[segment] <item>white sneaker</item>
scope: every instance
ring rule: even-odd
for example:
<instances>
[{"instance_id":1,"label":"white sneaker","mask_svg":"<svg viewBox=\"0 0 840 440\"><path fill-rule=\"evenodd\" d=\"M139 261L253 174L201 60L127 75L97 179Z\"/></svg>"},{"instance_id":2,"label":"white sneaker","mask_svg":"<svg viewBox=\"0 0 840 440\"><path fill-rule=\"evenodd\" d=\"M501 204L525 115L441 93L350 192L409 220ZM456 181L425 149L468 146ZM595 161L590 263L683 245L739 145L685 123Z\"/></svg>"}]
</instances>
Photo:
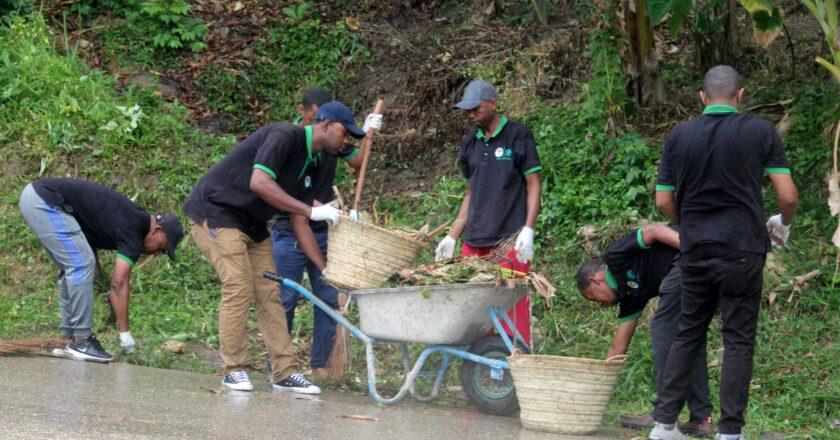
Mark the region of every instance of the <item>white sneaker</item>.
<instances>
[{"instance_id":1,"label":"white sneaker","mask_svg":"<svg viewBox=\"0 0 840 440\"><path fill-rule=\"evenodd\" d=\"M300 373L296 373L283 380L273 384L273 389L283 391L314 395L321 394L320 388L310 382Z\"/></svg>"},{"instance_id":2,"label":"white sneaker","mask_svg":"<svg viewBox=\"0 0 840 440\"><path fill-rule=\"evenodd\" d=\"M238 370L225 375L221 382L223 385L232 390L245 391L253 391L253 386L246 372Z\"/></svg>"},{"instance_id":3,"label":"white sneaker","mask_svg":"<svg viewBox=\"0 0 840 440\"><path fill-rule=\"evenodd\" d=\"M716 440L728 440L728 439L727 435L722 434L718 433L715 437ZM738 440L746 440L746 436L742 433L738 438Z\"/></svg>"},{"instance_id":4,"label":"white sneaker","mask_svg":"<svg viewBox=\"0 0 840 440\"><path fill-rule=\"evenodd\" d=\"M665 427L662 423L657 422L653 429L650 433L648 437L649 440L688 440L688 437L681 433L675 423L672 429L668 430Z\"/></svg>"}]
</instances>

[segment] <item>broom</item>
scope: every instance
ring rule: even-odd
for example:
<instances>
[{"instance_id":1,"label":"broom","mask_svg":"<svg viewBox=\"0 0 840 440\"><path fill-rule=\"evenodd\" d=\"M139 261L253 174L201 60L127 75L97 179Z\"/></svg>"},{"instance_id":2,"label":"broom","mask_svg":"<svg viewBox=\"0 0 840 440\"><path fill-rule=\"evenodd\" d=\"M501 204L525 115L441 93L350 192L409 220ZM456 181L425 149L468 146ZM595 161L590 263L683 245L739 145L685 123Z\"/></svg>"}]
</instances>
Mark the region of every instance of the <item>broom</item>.
<instances>
[{"instance_id":1,"label":"broom","mask_svg":"<svg viewBox=\"0 0 840 440\"><path fill-rule=\"evenodd\" d=\"M351 359L349 347L349 333L347 328L337 323L333 347L328 360L327 367L328 378L333 378L337 381L341 381L350 368L352 359ZM347 316L348 312L347 306L350 298L348 294L344 292L339 292L337 299L339 307L339 311L342 315Z\"/></svg>"},{"instance_id":2,"label":"broom","mask_svg":"<svg viewBox=\"0 0 840 440\"><path fill-rule=\"evenodd\" d=\"M36 339L6 340L0 340L0 355L28 354L32 354L57 348L63 348L67 346L67 339L61 338L38 338Z\"/></svg>"}]
</instances>

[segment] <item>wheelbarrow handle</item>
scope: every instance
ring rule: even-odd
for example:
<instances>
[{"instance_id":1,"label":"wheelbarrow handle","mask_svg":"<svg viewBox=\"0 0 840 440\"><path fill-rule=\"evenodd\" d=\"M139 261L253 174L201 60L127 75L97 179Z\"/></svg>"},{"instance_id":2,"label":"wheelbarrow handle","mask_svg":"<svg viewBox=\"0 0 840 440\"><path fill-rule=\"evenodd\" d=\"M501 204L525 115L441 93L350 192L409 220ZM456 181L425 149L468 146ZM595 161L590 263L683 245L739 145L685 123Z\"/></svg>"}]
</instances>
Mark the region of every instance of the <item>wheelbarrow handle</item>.
<instances>
[{"instance_id":1,"label":"wheelbarrow handle","mask_svg":"<svg viewBox=\"0 0 840 440\"><path fill-rule=\"evenodd\" d=\"M284 279L285 278L272 272L267 271L263 273L263 277L275 281L279 283L282 283Z\"/></svg>"}]
</instances>

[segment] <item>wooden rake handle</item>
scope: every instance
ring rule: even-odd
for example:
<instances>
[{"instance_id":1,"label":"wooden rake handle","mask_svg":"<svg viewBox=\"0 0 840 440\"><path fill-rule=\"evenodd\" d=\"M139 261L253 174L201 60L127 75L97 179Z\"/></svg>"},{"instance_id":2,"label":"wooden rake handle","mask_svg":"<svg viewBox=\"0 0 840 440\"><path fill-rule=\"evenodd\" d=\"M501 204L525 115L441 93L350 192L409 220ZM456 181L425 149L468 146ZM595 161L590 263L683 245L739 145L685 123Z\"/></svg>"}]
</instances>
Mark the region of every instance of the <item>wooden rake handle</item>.
<instances>
[{"instance_id":1,"label":"wooden rake handle","mask_svg":"<svg viewBox=\"0 0 840 440\"><path fill-rule=\"evenodd\" d=\"M366 169L368 165L370 157L370 150L372 149L372 145L374 130L370 130L366 135L362 143L361 152L363 156L362 164L359 172L359 176L354 197L353 210L358 210L358 207L361 197L364 180L366 173ZM381 114L384 103L382 99L378 99L376 103L373 112L375 114Z\"/></svg>"}]
</instances>

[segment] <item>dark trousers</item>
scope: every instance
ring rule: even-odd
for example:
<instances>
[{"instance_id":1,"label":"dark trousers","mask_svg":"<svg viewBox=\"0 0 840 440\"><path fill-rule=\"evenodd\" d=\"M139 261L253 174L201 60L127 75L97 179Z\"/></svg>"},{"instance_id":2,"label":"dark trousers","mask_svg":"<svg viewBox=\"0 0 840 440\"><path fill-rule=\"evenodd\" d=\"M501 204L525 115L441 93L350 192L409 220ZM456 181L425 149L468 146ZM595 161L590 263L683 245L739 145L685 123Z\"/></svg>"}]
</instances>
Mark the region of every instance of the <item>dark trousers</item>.
<instances>
[{"instance_id":1,"label":"dark trousers","mask_svg":"<svg viewBox=\"0 0 840 440\"><path fill-rule=\"evenodd\" d=\"M272 229L272 243L277 274L300 283L305 269L308 273L313 294L335 309L338 309L337 291L334 287L322 281L322 273L306 256L299 246L292 231ZM315 307L314 316L314 330L310 366L314 368L326 367L333 345L336 329L336 322L319 308ZM301 295L297 291L283 286L280 294L285 310L289 334L291 334L296 307ZM328 231L315 232L315 236L322 253L327 256Z\"/></svg>"},{"instance_id":2,"label":"dark trousers","mask_svg":"<svg viewBox=\"0 0 840 440\"><path fill-rule=\"evenodd\" d=\"M660 298L658 306L650 322L656 390L658 396L662 393L663 383L663 374L666 368L666 362L674 339L678 332L681 310L681 269L675 264L663 280L659 288ZM691 369L686 401L692 420L704 420L710 416L713 408L709 398L707 355L706 345L702 344L699 348ZM654 402L654 407L658 404L658 400Z\"/></svg>"},{"instance_id":3,"label":"dark trousers","mask_svg":"<svg viewBox=\"0 0 840 440\"><path fill-rule=\"evenodd\" d=\"M680 319L679 332L672 345L663 375L663 388L660 395L655 419L661 423L675 423L685 400L690 380L690 372L700 347L705 345L708 326L717 308L721 310L724 355L720 386L720 399L721 413L719 428L720 434L739 434L744 424L744 414L748 401L753 362L756 330L763 280L762 272L766 255L728 249L716 244L698 246L682 256L679 263L682 271L682 314Z\"/></svg>"}]
</instances>

